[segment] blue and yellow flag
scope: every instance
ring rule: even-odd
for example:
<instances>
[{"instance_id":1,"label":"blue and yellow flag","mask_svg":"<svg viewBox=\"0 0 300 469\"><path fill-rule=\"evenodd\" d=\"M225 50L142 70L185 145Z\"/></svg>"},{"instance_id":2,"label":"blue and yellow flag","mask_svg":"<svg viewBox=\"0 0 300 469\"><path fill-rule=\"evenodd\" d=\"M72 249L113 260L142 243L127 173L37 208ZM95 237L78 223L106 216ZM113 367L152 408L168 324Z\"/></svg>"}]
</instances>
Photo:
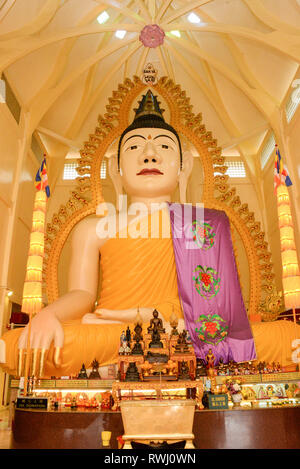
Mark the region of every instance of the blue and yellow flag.
<instances>
[{"instance_id":1,"label":"blue and yellow flag","mask_svg":"<svg viewBox=\"0 0 300 469\"><path fill-rule=\"evenodd\" d=\"M289 187L293 185L288 172L287 168L283 163L283 161L278 147L276 144L276 155L275 159L274 176L274 186L275 192L281 184L285 184L288 188Z\"/></svg>"},{"instance_id":2,"label":"blue and yellow flag","mask_svg":"<svg viewBox=\"0 0 300 469\"><path fill-rule=\"evenodd\" d=\"M36 175L35 181L36 189L39 190L45 190L46 194L49 199L50 195L50 188L48 182L47 170L46 163L46 158L44 158L40 167Z\"/></svg>"}]
</instances>

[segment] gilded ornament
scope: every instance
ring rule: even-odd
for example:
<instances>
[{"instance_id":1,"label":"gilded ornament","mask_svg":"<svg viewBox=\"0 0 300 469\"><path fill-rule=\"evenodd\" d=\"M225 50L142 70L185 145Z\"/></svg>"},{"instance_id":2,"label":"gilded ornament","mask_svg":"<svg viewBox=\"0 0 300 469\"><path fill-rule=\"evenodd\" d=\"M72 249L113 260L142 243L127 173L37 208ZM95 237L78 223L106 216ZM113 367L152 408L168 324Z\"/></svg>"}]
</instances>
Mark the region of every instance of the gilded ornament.
<instances>
[{"instance_id":1,"label":"gilded ornament","mask_svg":"<svg viewBox=\"0 0 300 469\"><path fill-rule=\"evenodd\" d=\"M249 213L244 219L244 221L246 224L255 222L255 221L254 213L253 212L249 212Z\"/></svg>"},{"instance_id":2,"label":"gilded ornament","mask_svg":"<svg viewBox=\"0 0 300 469\"><path fill-rule=\"evenodd\" d=\"M232 201L231 200L230 206L234 209L240 206L241 205L241 201L239 196L235 196Z\"/></svg>"},{"instance_id":3,"label":"gilded ornament","mask_svg":"<svg viewBox=\"0 0 300 469\"><path fill-rule=\"evenodd\" d=\"M241 208L238 211L239 215L241 216L247 214L249 211L248 204L242 204Z\"/></svg>"}]
</instances>

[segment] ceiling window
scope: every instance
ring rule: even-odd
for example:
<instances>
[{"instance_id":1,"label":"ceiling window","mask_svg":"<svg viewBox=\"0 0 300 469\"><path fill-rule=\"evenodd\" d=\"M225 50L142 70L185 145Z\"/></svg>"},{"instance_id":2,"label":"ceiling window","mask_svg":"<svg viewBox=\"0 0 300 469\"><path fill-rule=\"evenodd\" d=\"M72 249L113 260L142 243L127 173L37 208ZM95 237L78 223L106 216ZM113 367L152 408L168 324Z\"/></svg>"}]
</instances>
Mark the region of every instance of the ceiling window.
<instances>
[{"instance_id":1,"label":"ceiling window","mask_svg":"<svg viewBox=\"0 0 300 469\"><path fill-rule=\"evenodd\" d=\"M123 39L125 37L126 33L126 31L124 30L117 30L115 34L116 37L120 39Z\"/></svg>"},{"instance_id":2,"label":"ceiling window","mask_svg":"<svg viewBox=\"0 0 300 469\"><path fill-rule=\"evenodd\" d=\"M73 162L71 163L67 163L64 165L63 180L74 180L79 176L76 170L77 166L78 168L78 164L77 162Z\"/></svg>"},{"instance_id":3,"label":"ceiling window","mask_svg":"<svg viewBox=\"0 0 300 469\"><path fill-rule=\"evenodd\" d=\"M201 22L201 20L198 15L193 12L191 12L188 16L188 20L190 23L197 24Z\"/></svg>"},{"instance_id":4,"label":"ceiling window","mask_svg":"<svg viewBox=\"0 0 300 469\"><path fill-rule=\"evenodd\" d=\"M100 24L104 24L109 18L109 14L105 11L103 11L97 18L98 23Z\"/></svg>"},{"instance_id":5,"label":"ceiling window","mask_svg":"<svg viewBox=\"0 0 300 469\"><path fill-rule=\"evenodd\" d=\"M269 137L264 146L261 153L261 165L262 169L264 169L269 160L270 157L275 149L276 142L275 141L275 136L273 132Z\"/></svg>"},{"instance_id":6,"label":"ceiling window","mask_svg":"<svg viewBox=\"0 0 300 469\"><path fill-rule=\"evenodd\" d=\"M226 174L231 178L246 178L246 171L245 166L243 161L239 160L240 161L225 161L223 165L228 167L227 172ZM222 173L215 172L215 175L220 174Z\"/></svg>"},{"instance_id":7,"label":"ceiling window","mask_svg":"<svg viewBox=\"0 0 300 469\"><path fill-rule=\"evenodd\" d=\"M103 159L100 170L100 178L102 179L106 179L107 175L107 161L104 159Z\"/></svg>"},{"instance_id":8,"label":"ceiling window","mask_svg":"<svg viewBox=\"0 0 300 469\"><path fill-rule=\"evenodd\" d=\"M288 101L287 99L286 108L285 107L287 122L290 123L297 110L300 103L300 80L296 80L295 82L296 86L298 83L298 86L294 87L294 88L290 95Z\"/></svg>"},{"instance_id":9,"label":"ceiling window","mask_svg":"<svg viewBox=\"0 0 300 469\"><path fill-rule=\"evenodd\" d=\"M74 180L79 176L76 169L79 165L78 162L68 162L70 163L65 163L64 168L63 176L63 180ZM100 172L100 178L104 181L107 177L107 161L103 160L101 165Z\"/></svg>"},{"instance_id":10,"label":"ceiling window","mask_svg":"<svg viewBox=\"0 0 300 469\"><path fill-rule=\"evenodd\" d=\"M19 125L21 112L21 107L14 93L5 76L6 75L2 75L1 81L2 80L1 84L2 92L4 92L4 96L3 97L5 102L14 118Z\"/></svg>"}]
</instances>

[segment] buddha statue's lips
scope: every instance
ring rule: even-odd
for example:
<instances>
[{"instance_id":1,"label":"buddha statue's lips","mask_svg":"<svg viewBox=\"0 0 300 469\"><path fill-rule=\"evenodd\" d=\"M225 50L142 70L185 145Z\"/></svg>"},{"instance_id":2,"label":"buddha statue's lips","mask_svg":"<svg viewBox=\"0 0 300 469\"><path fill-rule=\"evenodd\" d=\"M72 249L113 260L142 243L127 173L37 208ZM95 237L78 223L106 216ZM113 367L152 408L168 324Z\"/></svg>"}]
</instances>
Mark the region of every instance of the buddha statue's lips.
<instances>
[{"instance_id":1,"label":"buddha statue's lips","mask_svg":"<svg viewBox=\"0 0 300 469\"><path fill-rule=\"evenodd\" d=\"M163 175L163 173L159 170L154 168L148 169L144 168L146 169L141 170L137 175Z\"/></svg>"}]
</instances>

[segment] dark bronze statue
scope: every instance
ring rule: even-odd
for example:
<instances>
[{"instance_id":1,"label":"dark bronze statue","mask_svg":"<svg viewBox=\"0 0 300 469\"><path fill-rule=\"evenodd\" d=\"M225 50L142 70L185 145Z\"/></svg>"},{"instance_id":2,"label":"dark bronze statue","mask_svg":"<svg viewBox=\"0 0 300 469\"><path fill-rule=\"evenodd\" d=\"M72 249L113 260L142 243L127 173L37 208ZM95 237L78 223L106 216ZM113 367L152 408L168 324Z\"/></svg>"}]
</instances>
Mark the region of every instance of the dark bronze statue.
<instances>
[{"instance_id":1,"label":"dark bronze statue","mask_svg":"<svg viewBox=\"0 0 300 469\"><path fill-rule=\"evenodd\" d=\"M83 363L80 371L77 377L77 379L88 379L88 378L85 366Z\"/></svg>"},{"instance_id":2,"label":"dark bronze statue","mask_svg":"<svg viewBox=\"0 0 300 469\"><path fill-rule=\"evenodd\" d=\"M129 382L133 382L140 381L140 378L139 373L137 368L136 363L132 362L133 363L129 363L129 365L127 369L125 377L125 381Z\"/></svg>"},{"instance_id":3,"label":"dark bronze statue","mask_svg":"<svg viewBox=\"0 0 300 469\"><path fill-rule=\"evenodd\" d=\"M158 317L159 314L157 310L154 310L153 313L153 319L152 317L150 321L150 325L148 328L148 333L151 333L155 330L153 329L158 330L159 333L165 333L165 329L163 328L163 324L162 320Z\"/></svg>"},{"instance_id":4,"label":"dark bronze statue","mask_svg":"<svg viewBox=\"0 0 300 469\"><path fill-rule=\"evenodd\" d=\"M89 376L89 379L101 379L101 377L98 370L99 366L99 362L95 359L92 363L92 370Z\"/></svg>"}]
</instances>

